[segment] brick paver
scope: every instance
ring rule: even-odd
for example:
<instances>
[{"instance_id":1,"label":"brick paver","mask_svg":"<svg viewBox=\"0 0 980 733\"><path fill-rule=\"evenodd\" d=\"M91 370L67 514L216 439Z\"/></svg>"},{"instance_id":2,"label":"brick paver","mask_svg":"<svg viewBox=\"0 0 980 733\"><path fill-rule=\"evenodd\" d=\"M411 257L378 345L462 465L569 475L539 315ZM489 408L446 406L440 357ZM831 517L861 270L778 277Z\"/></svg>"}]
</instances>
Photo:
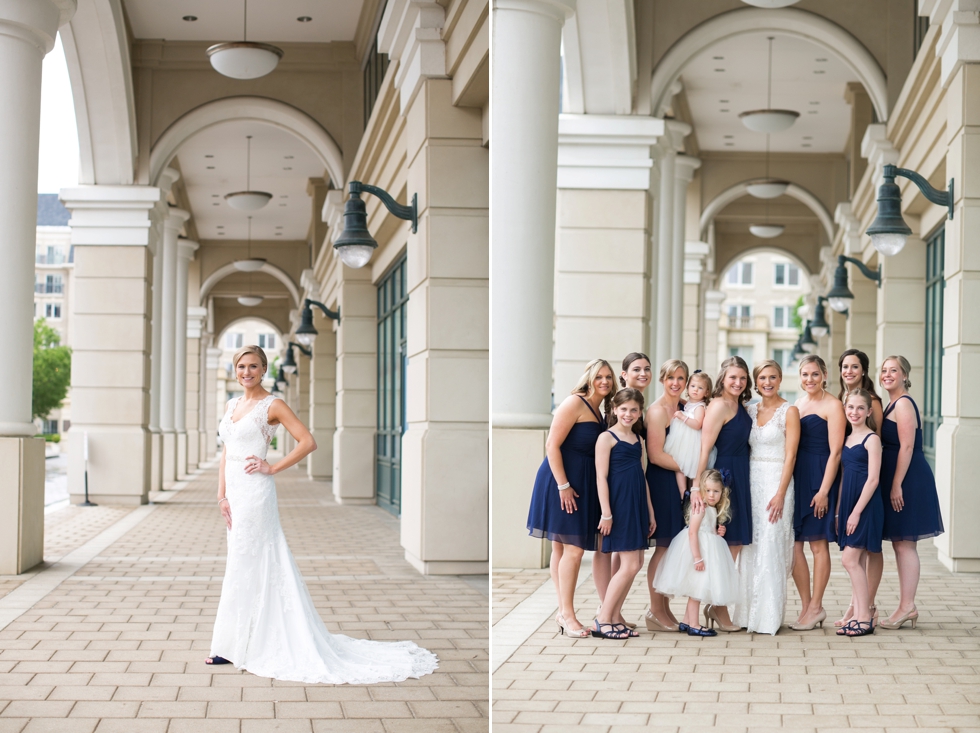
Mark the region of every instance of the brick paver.
<instances>
[{"instance_id":1,"label":"brick paver","mask_svg":"<svg viewBox=\"0 0 980 733\"><path fill-rule=\"evenodd\" d=\"M527 641L493 675L493 731L503 733L554 733L570 729L587 733L615 733L645 730L698 730L752 731L771 727L803 732L854 729L891 732L909 729L943 731L980 731L980 575L950 573L939 563L931 542L921 542L922 576L917 597L920 617L917 629L879 630L872 636L852 640L835 636L832 623L846 607L851 591L836 551L833 574L825 602L829 617L824 629L798 633L785 628L776 636L741 633L702 639L671 633L652 634L640 626L641 637L627 641L596 639L571 640L558 634L552 617L545 618ZM520 578L540 577L541 583L551 583L543 570L525 574L506 571L493 577L495 610L498 592L511 603L526 590ZM890 546L886 546L886 568L879 600L883 615L897 603L898 581ZM644 611L647 597L643 575L639 576L627 602L625 616L636 620ZM597 602L592 582L584 584L577 599L579 619L592 619ZM793 590L786 619L793 620L800 610ZM679 616L684 602L679 599L674 606Z\"/></svg>"},{"instance_id":2,"label":"brick paver","mask_svg":"<svg viewBox=\"0 0 980 733\"><path fill-rule=\"evenodd\" d=\"M421 679L370 686L338 686L277 682L225 667L205 667L224 566L225 532L214 502L216 471L209 469L148 516L0 633L0 733L47 730L69 733L73 731L245 732L272 731L472 732L488 730L488 599L469 583L457 577L421 576L405 560L398 539L398 520L375 506L337 506L326 483L307 481L295 470L277 478L284 531L319 611L330 631L379 640L412 639L439 655L440 670ZM76 526L71 532L84 542L95 534Z\"/></svg>"},{"instance_id":3,"label":"brick paver","mask_svg":"<svg viewBox=\"0 0 980 733\"><path fill-rule=\"evenodd\" d=\"M492 613L492 623L496 624L519 604L527 598L543 584L550 579L549 569L534 570L526 569L494 569L493 574Z\"/></svg>"}]
</instances>

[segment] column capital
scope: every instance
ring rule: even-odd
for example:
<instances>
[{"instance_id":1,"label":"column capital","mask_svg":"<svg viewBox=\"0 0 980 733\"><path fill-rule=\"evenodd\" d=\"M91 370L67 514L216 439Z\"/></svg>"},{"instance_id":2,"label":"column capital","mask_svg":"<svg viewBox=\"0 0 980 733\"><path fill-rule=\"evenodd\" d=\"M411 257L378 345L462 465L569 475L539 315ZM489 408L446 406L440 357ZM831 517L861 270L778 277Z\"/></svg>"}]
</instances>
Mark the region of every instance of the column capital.
<instances>
[{"instance_id":1,"label":"column capital","mask_svg":"<svg viewBox=\"0 0 980 733\"><path fill-rule=\"evenodd\" d=\"M710 252L710 247L707 243L699 241L686 241L684 247L684 265L683 282L686 284L700 284L704 266L704 262Z\"/></svg>"},{"instance_id":2,"label":"column capital","mask_svg":"<svg viewBox=\"0 0 980 733\"><path fill-rule=\"evenodd\" d=\"M666 133L663 140L664 145L668 146L675 152L681 152L683 149L683 139L691 133L693 129L690 124L674 119L669 119L665 121Z\"/></svg>"},{"instance_id":3,"label":"column capital","mask_svg":"<svg viewBox=\"0 0 980 733\"><path fill-rule=\"evenodd\" d=\"M316 300L320 300L323 289L319 281L316 279L314 269L308 268L302 271L300 280L300 284L304 291L305 296Z\"/></svg>"},{"instance_id":4,"label":"column capital","mask_svg":"<svg viewBox=\"0 0 980 733\"><path fill-rule=\"evenodd\" d=\"M72 215L70 222L72 246L95 245L146 246L150 244L151 231L156 215L156 208L163 195L159 187L141 186L88 185L60 190L59 197Z\"/></svg>"},{"instance_id":5,"label":"column capital","mask_svg":"<svg viewBox=\"0 0 980 733\"><path fill-rule=\"evenodd\" d=\"M941 59L941 84L945 87L963 64L980 62L980 17L975 0L952 0L948 2L931 2L924 0L920 3L918 15L929 15L931 25L941 26L941 32L936 44L936 56Z\"/></svg>"},{"instance_id":6,"label":"column capital","mask_svg":"<svg viewBox=\"0 0 980 733\"><path fill-rule=\"evenodd\" d=\"M897 165L899 158L899 151L887 137L887 125L883 123L871 123L866 129L861 145L861 154L875 170L876 187L881 181L881 174L883 166L887 164Z\"/></svg>"},{"instance_id":7,"label":"column capital","mask_svg":"<svg viewBox=\"0 0 980 733\"><path fill-rule=\"evenodd\" d=\"M539 14L553 19L562 24L576 12L577 0L493 0L493 10L514 10Z\"/></svg>"},{"instance_id":8,"label":"column capital","mask_svg":"<svg viewBox=\"0 0 980 733\"><path fill-rule=\"evenodd\" d=\"M705 309L704 316L706 320L719 320L721 313L721 303L725 300L727 296L725 292L714 290L709 290L704 293L705 301Z\"/></svg>"},{"instance_id":9,"label":"column capital","mask_svg":"<svg viewBox=\"0 0 980 733\"><path fill-rule=\"evenodd\" d=\"M862 231L861 222L853 212L851 201L838 203L834 213L834 221L840 228L842 235L844 254L853 254L860 253L862 246Z\"/></svg>"},{"instance_id":10,"label":"column capital","mask_svg":"<svg viewBox=\"0 0 980 733\"><path fill-rule=\"evenodd\" d=\"M218 369L219 365L219 361L223 351L222 349L213 347L206 348L206 368L210 370Z\"/></svg>"},{"instance_id":11,"label":"column capital","mask_svg":"<svg viewBox=\"0 0 980 733\"><path fill-rule=\"evenodd\" d=\"M193 241L182 237L177 238L177 253L178 261L189 261L194 258L194 254L200 247L199 243Z\"/></svg>"},{"instance_id":12,"label":"column capital","mask_svg":"<svg viewBox=\"0 0 980 733\"><path fill-rule=\"evenodd\" d=\"M180 230L184 224L190 217L190 212L176 207L169 207L166 211L164 222L165 229L170 230Z\"/></svg>"},{"instance_id":13,"label":"column capital","mask_svg":"<svg viewBox=\"0 0 980 733\"><path fill-rule=\"evenodd\" d=\"M399 62L393 81L400 94L401 114L405 114L425 80L433 78L447 78L445 43L442 38L442 32L445 21L445 10L442 5L431 0L391 0L386 7L377 33L378 51L389 54L390 60Z\"/></svg>"},{"instance_id":14,"label":"column capital","mask_svg":"<svg viewBox=\"0 0 980 733\"><path fill-rule=\"evenodd\" d=\"M45 55L53 49L58 29L72 18L77 8L77 0L24 0L20 2L5 2L0 5L0 25L3 29L3 35L14 36L35 46Z\"/></svg>"},{"instance_id":15,"label":"column capital","mask_svg":"<svg viewBox=\"0 0 980 733\"><path fill-rule=\"evenodd\" d=\"M665 132L664 121L657 118L627 115L559 114L558 189L649 190L653 164L651 149Z\"/></svg>"},{"instance_id":16,"label":"column capital","mask_svg":"<svg viewBox=\"0 0 980 733\"><path fill-rule=\"evenodd\" d=\"M676 180L685 184L689 183L693 180L694 173L701 165L701 160L694 157L682 154L678 154L675 159L675 168L674 172Z\"/></svg>"},{"instance_id":17,"label":"column capital","mask_svg":"<svg viewBox=\"0 0 980 733\"><path fill-rule=\"evenodd\" d=\"M187 308L187 338L200 338L202 335L208 312L204 307L191 306Z\"/></svg>"}]
</instances>

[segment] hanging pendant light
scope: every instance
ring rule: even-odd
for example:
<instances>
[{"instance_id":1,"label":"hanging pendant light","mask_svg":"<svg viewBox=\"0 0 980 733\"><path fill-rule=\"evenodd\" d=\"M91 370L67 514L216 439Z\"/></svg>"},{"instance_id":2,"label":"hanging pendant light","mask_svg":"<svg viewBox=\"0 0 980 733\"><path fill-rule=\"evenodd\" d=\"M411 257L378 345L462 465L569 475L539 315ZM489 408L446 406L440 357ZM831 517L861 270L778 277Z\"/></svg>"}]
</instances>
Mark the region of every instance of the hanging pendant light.
<instances>
[{"instance_id":1,"label":"hanging pendant light","mask_svg":"<svg viewBox=\"0 0 980 733\"><path fill-rule=\"evenodd\" d=\"M765 223L760 225L750 225L749 230L754 236L767 239L776 237L782 234L785 228L783 224L769 224L769 199L776 196L765 196L760 198L766 199ZM766 172L768 177L769 149L769 136L767 133L766 140Z\"/></svg>"},{"instance_id":2,"label":"hanging pendant light","mask_svg":"<svg viewBox=\"0 0 980 733\"><path fill-rule=\"evenodd\" d=\"M246 190L226 194L224 198L232 208L245 211L255 211L264 207L272 199L272 194L267 192L250 190L250 148L252 136L247 134L247 167Z\"/></svg>"},{"instance_id":3,"label":"hanging pendant light","mask_svg":"<svg viewBox=\"0 0 980 733\"><path fill-rule=\"evenodd\" d=\"M757 132L772 133L783 131L791 127L799 116L799 112L772 108L771 99L772 73L772 43L775 37L768 37L769 45L768 78L767 106L765 109L742 112L739 117L747 129Z\"/></svg>"},{"instance_id":4,"label":"hanging pendant light","mask_svg":"<svg viewBox=\"0 0 980 733\"><path fill-rule=\"evenodd\" d=\"M770 9L787 7L796 3L800 0L741 0L746 4L756 7Z\"/></svg>"},{"instance_id":5,"label":"hanging pendant light","mask_svg":"<svg viewBox=\"0 0 980 733\"><path fill-rule=\"evenodd\" d=\"M247 258L243 260L236 260L233 264L237 270L245 272L252 272L260 270L266 263L265 258L255 258L251 257L251 223L252 217L248 216L248 231L247 254ZM248 305L246 302L241 304ZM256 302L251 305L256 305Z\"/></svg>"},{"instance_id":6,"label":"hanging pendant light","mask_svg":"<svg viewBox=\"0 0 980 733\"><path fill-rule=\"evenodd\" d=\"M766 199L775 198L783 194L788 190L789 182L779 179L772 178L770 175L770 135L766 135L765 179L748 184L746 189L749 194L756 198Z\"/></svg>"},{"instance_id":7,"label":"hanging pendant light","mask_svg":"<svg viewBox=\"0 0 980 733\"><path fill-rule=\"evenodd\" d=\"M206 52L214 69L227 77L238 79L255 79L265 76L275 69L283 55L283 50L273 45L247 41L247 0L244 0L244 29L242 41L221 43L209 47Z\"/></svg>"}]
</instances>

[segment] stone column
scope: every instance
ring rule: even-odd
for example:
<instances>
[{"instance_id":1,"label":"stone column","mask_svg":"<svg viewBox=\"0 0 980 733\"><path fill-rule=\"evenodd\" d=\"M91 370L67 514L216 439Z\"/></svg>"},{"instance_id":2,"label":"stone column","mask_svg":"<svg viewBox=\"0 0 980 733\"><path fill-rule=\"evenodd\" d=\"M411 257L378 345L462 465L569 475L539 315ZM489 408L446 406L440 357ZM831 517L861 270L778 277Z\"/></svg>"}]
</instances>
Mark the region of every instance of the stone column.
<instances>
[{"instance_id":1,"label":"stone column","mask_svg":"<svg viewBox=\"0 0 980 733\"><path fill-rule=\"evenodd\" d=\"M176 479L183 479L187 477L188 462L187 405L188 364L187 341L188 305L188 274L189 264L200 244L180 237L177 244L175 303L174 376L174 424L176 444Z\"/></svg>"},{"instance_id":2,"label":"stone column","mask_svg":"<svg viewBox=\"0 0 980 733\"><path fill-rule=\"evenodd\" d=\"M671 322L670 311L672 300L673 248L674 225L675 167L676 151L671 143L674 124L672 120L667 126L668 135L662 143L659 159L659 170L660 174L656 242L656 302L654 310L654 328L655 342L651 345L654 373L670 356L671 341L670 332Z\"/></svg>"},{"instance_id":3,"label":"stone column","mask_svg":"<svg viewBox=\"0 0 980 733\"><path fill-rule=\"evenodd\" d=\"M90 496L97 503L146 503L150 484L149 366L151 285L154 249L159 246L160 230L153 222L162 193L159 188L139 186L87 186L61 191L61 198L72 213L72 242L75 252L73 329L76 335L72 364L72 436L68 460L69 489L73 502L83 500L85 467L82 436L88 433L89 451L88 471Z\"/></svg>"},{"instance_id":4,"label":"stone column","mask_svg":"<svg viewBox=\"0 0 980 733\"><path fill-rule=\"evenodd\" d=\"M217 451L217 428L219 420L223 417L223 409L219 409L219 399L217 393L217 372L219 368L222 350L214 347L208 347L205 352L205 422L204 435L205 439L202 449L202 457L206 460L214 459Z\"/></svg>"},{"instance_id":5,"label":"stone column","mask_svg":"<svg viewBox=\"0 0 980 733\"><path fill-rule=\"evenodd\" d=\"M545 437L551 421L556 197L561 31L565 20L575 9L575 0L493 0L491 134L490 166L494 173L492 184L492 279L494 290L492 318L493 366L492 440L494 445L493 504L497 524L514 528L503 538L497 535L495 564L513 567L542 567L547 561L550 543L529 539L524 528L526 498L544 454Z\"/></svg>"},{"instance_id":6,"label":"stone column","mask_svg":"<svg viewBox=\"0 0 980 733\"><path fill-rule=\"evenodd\" d=\"M186 361L185 420L187 440L187 473L196 470L205 459L201 449L201 438L203 421L202 408L203 383L202 334L208 311L203 307L191 306L186 309Z\"/></svg>"},{"instance_id":7,"label":"stone column","mask_svg":"<svg viewBox=\"0 0 980 733\"><path fill-rule=\"evenodd\" d=\"M848 271L850 288L855 297L850 305L847 319L846 340L850 347L859 349L867 353L873 367L878 368L878 353L876 349L878 290L876 283L868 279L852 264L846 264Z\"/></svg>"},{"instance_id":8,"label":"stone column","mask_svg":"<svg viewBox=\"0 0 980 733\"><path fill-rule=\"evenodd\" d=\"M980 372L980 330L977 317L980 307L980 230L976 225L976 212L980 210L980 170L974 162L980 153L980 64L970 63L961 66L952 74L946 91L947 137L946 177L955 179L954 219L946 222L944 276L946 281L944 301L942 400L943 422L938 431L936 455L937 481L946 533L935 539L941 561L953 571L980 572L980 532L976 531L974 519L980 511L980 494L976 489L976 478L980 473L980 394L976 387L976 377Z\"/></svg>"},{"instance_id":9,"label":"stone column","mask_svg":"<svg viewBox=\"0 0 980 733\"><path fill-rule=\"evenodd\" d=\"M309 456L307 471L309 478L317 480L329 480L333 473L333 446L336 423L337 361L336 336L332 320L326 318L319 310L314 309L314 324L319 334L312 347L313 356L309 363L310 382L309 397L309 428L319 448Z\"/></svg>"},{"instance_id":10,"label":"stone column","mask_svg":"<svg viewBox=\"0 0 980 733\"><path fill-rule=\"evenodd\" d=\"M0 232L0 255L4 261L0 273L0 298L4 316L0 321L0 338L5 350L5 394L0 403L0 461L4 467L0 481L0 574L18 574L43 561L45 456L44 441L33 437L37 432L32 420L33 282L36 229L38 163L42 59L53 46L58 28L69 20L76 7L74 0L39 0L35 2L7 2L0 5L0 149Z\"/></svg>"},{"instance_id":11,"label":"stone column","mask_svg":"<svg viewBox=\"0 0 980 733\"><path fill-rule=\"evenodd\" d=\"M170 208L165 218L161 253L162 271L160 370L160 427L162 435L162 488L166 489L177 480L177 447L175 421L175 405L177 342L177 287L178 239L180 230L189 217L189 212L176 208Z\"/></svg>"},{"instance_id":12,"label":"stone column","mask_svg":"<svg viewBox=\"0 0 980 733\"><path fill-rule=\"evenodd\" d=\"M562 114L559 120L558 197L558 238L556 244L555 319L555 396L567 395L583 371L584 365L598 353L616 362L631 351L650 352L649 281L653 271L649 249L652 221L651 177L654 169L650 151L664 131L664 121L650 117ZM612 255L596 257L597 250Z\"/></svg>"},{"instance_id":13,"label":"stone column","mask_svg":"<svg viewBox=\"0 0 980 733\"><path fill-rule=\"evenodd\" d=\"M710 250L708 243L697 241L686 241L684 251L683 294L684 298L683 309L683 339L681 357L692 370L697 368L706 369L703 359L702 318L702 282L705 260Z\"/></svg>"},{"instance_id":14,"label":"stone column","mask_svg":"<svg viewBox=\"0 0 980 733\"><path fill-rule=\"evenodd\" d=\"M677 155L674 164L674 200L672 249L672 257L670 323L670 358L681 358L683 351L684 313L684 290L685 252L687 212L687 197L688 187L701 163L699 159L685 155Z\"/></svg>"},{"instance_id":15,"label":"stone column","mask_svg":"<svg viewBox=\"0 0 980 733\"><path fill-rule=\"evenodd\" d=\"M909 392L921 406L925 356L925 295L926 245L922 239L913 235L899 254L888 257L877 255L882 268L882 285L877 291L877 327L876 350L878 362L871 366L876 370L886 355L897 354L905 356L910 362L912 387Z\"/></svg>"},{"instance_id":16,"label":"stone column","mask_svg":"<svg viewBox=\"0 0 980 733\"><path fill-rule=\"evenodd\" d=\"M150 407L149 430L151 434L150 479L150 491L162 490L163 441L160 424L161 350L162 337L163 271L163 248L158 243L153 259L151 338L150 359L151 366L150 389ZM159 221L165 221L169 209L166 198L173 185L181 175L175 168L166 168L161 175L157 186L161 189L161 200L157 205Z\"/></svg>"},{"instance_id":17,"label":"stone column","mask_svg":"<svg viewBox=\"0 0 980 733\"><path fill-rule=\"evenodd\" d=\"M719 367L722 359L719 353L719 320L721 316L721 305L727 296L724 292L715 290L707 290L704 295L704 328L703 343L704 354L701 368L710 375L713 381L718 375Z\"/></svg>"},{"instance_id":18,"label":"stone column","mask_svg":"<svg viewBox=\"0 0 980 733\"><path fill-rule=\"evenodd\" d=\"M309 426L310 420L311 361L308 357L297 351L296 356L298 367L297 371L294 375L296 392L296 415L303 424ZM308 469L309 455L297 463L298 468L305 473Z\"/></svg>"}]
</instances>

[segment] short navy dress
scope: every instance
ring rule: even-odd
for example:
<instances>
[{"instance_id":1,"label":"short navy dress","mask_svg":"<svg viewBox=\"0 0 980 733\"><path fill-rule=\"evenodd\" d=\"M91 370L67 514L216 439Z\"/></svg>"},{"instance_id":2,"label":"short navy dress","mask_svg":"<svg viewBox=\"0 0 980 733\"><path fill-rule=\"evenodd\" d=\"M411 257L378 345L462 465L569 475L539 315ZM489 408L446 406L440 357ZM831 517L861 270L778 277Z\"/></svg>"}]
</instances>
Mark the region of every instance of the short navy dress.
<instances>
[{"instance_id":1,"label":"short navy dress","mask_svg":"<svg viewBox=\"0 0 980 733\"><path fill-rule=\"evenodd\" d=\"M794 472L794 482L796 497L794 520L795 542L809 542L823 540L834 541L838 538L833 524L839 484L839 471L830 489L827 513L821 518L816 517L811 502L820 489L830 457L828 422L817 414L802 416L800 423L800 436Z\"/></svg>"},{"instance_id":2,"label":"short navy dress","mask_svg":"<svg viewBox=\"0 0 980 733\"><path fill-rule=\"evenodd\" d=\"M533 488L527 526L530 535L591 550L597 549L597 527L600 515L597 491L595 461L595 444L600 434L605 431L605 423L588 402L580 396L596 418L596 422L581 422L574 424L560 447L564 468L568 482L579 496L576 500L577 510L570 514L562 509L560 495L547 456L539 468Z\"/></svg>"},{"instance_id":3,"label":"short navy dress","mask_svg":"<svg viewBox=\"0 0 980 733\"><path fill-rule=\"evenodd\" d=\"M891 541L916 541L940 535L944 530L934 475L923 453L921 422L917 407L909 395L902 395L899 399L909 399L915 409L917 422L914 445L909 467L902 483L904 507L899 513L893 510L890 497L898 460L900 445L897 422L884 419L882 427L882 442L883 448L880 486L884 511L884 539ZM884 413L885 418L891 413L898 400L890 404Z\"/></svg>"},{"instance_id":4,"label":"short navy dress","mask_svg":"<svg viewBox=\"0 0 980 733\"><path fill-rule=\"evenodd\" d=\"M837 542L840 548L853 547L864 549L870 552L881 552L884 514L880 494L880 484L876 489L862 512L857 528L852 534L848 535L846 528L851 513L859 500L868 477L868 454L865 444L867 440L874 433L869 433L860 444L849 447L845 445L842 451L842 479L837 527Z\"/></svg>"},{"instance_id":5,"label":"short navy dress","mask_svg":"<svg viewBox=\"0 0 980 733\"><path fill-rule=\"evenodd\" d=\"M721 427L714 446L717 450L715 469L727 469L731 475L730 497L731 503L731 518L727 524L724 538L729 545L751 545L753 536L750 483L749 437L753 421L741 402L734 417Z\"/></svg>"},{"instance_id":6,"label":"short navy dress","mask_svg":"<svg viewBox=\"0 0 980 733\"><path fill-rule=\"evenodd\" d=\"M686 524L684 519L683 504L679 491L675 472L656 465L651 460L653 453L648 443L647 448L648 464L646 470L646 479L648 484L656 522L655 532L648 542L650 547L662 546L668 547L675 536L685 528ZM669 425L665 434L669 434Z\"/></svg>"},{"instance_id":7,"label":"short navy dress","mask_svg":"<svg viewBox=\"0 0 980 733\"><path fill-rule=\"evenodd\" d=\"M601 538L601 551L606 552L645 550L648 545L649 517L646 484L641 460L643 447L639 440L632 444L622 440L610 431L616 442L611 451L607 481L610 497L610 506L613 518L612 528L609 535Z\"/></svg>"}]
</instances>

